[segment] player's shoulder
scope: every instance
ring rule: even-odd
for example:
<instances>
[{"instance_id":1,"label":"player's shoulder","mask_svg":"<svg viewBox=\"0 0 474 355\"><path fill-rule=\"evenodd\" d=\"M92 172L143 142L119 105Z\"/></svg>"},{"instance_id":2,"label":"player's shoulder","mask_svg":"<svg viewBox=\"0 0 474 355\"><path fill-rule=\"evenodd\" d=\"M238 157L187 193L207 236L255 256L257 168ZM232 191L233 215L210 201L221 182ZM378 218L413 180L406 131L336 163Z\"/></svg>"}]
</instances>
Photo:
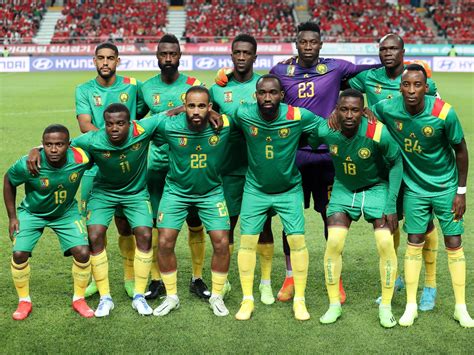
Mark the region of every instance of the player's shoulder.
<instances>
[{"instance_id":1,"label":"player's shoulder","mask_svg":"<svg viewBox=\"0 0 474 355\"><path fill-rule=\"evenodd\" d=\"M285 103L281 103L282 113L283 113L286 120L293 121L299 121L303 118L308 118L316 116L310 111L302 107L294 106Z\"/></svg>"},{"instance_id":2,"label":"player's shoulder","mask_svg":"<svg viewBox=\"0 0 474 355\"><path fill-rule=\"evenodd\" d=\"M129 86L136 86L138 85L138 81L136 78L127 76L117 76L117 79L121 79L123 84Z\"/></svg>"},{"instance_id":3,"label":"player's shoulder","mask_svg":"<svg viewBox=\"0 0 474 355\"><path fill-rule=\"evenodd\" d=\"M142 89L147 88L150 86L155 86L158 84L156 83L160 81L160 73L149 78L142 83Z\"/></svg>"},{"instance_id":4,"label":"player's shoulder","mask_svg":"<svg viewBox=\"0 0 474 355\"><path fill-rule=\"evenodd\" d=\"M70 154L72 158L72 162L75 164L79 164L81 165L88 164L90 160L90 158L89 154L79 147L74 147L72 145L69 149L69 154Z\"/></svg>"},{"instance_id":5,"label":"player's shoulder","mask_svg":"<svg viewBox=\"0 0 474 355\"><path fill-rule=\"evenodd\" d=\"M91 89L95 87L96 85L96 78L92 79L77 85L76 88L77 91L86 91Z\"/></svg>"},{"instance_id":6,"label":"player's shoulder","mask_svg":"<svg viewBox=\"0 0 474 355\"><path fill-rule=\"evenodd\" d=\"M236 113L237 116L240 117L250 114L255 113L258 109L258 104L256 103L244 102L238 106Z\"/></svg>"},{"instance_id":7,"label":"player's shoulder","mask_svg":"<svg viewBox=\"0 0 474 355\"><path fill-rule=\"evenodd\" d=\"M180 74L184 83L188 86L198 86L203 85L201 81L195 77L186 75L187 74Z\"/></svg>"},{"instance_id":8,"label":"player's shoulder","mask_svg":"<svg viewBox=\"0 0 474 355\"><path fill-rule=\"evenodd\" d=\"M439 98L438 98L431 96L427 96L426 94L425 99L425 105L427 105L429 110L431 110L431 115L438 118L442 120L446 120L446 117L447 119L449 113L453 111L452 105Z\"/></svg>"},{"instance_id":9,"label":"player's shoulder","mask_svg":"<svg viewBox=\"0 0 474 355\"><path fill-rule=\"evenodd\" d=\"M374 142L379 143L384 140L385 136L388 132L385 126L382 122L378 121L374 122L370 122L364 117L362 117L361 122L361 129L359 130L359 134Z\"/></svg>"},{"instance_id":10,"label":"player's shoulder","mask_svg":"<svg viewBox=\"0 0 474 355\"><path fill-rule=\"evenodd\" d=\"M295 66L293 63L287 64L281 63L277 63L276 65L271 68L270 73L278 76L288 75L292 75L291 71L295 72L294 71Z\"/></svg>"}]
</instances>

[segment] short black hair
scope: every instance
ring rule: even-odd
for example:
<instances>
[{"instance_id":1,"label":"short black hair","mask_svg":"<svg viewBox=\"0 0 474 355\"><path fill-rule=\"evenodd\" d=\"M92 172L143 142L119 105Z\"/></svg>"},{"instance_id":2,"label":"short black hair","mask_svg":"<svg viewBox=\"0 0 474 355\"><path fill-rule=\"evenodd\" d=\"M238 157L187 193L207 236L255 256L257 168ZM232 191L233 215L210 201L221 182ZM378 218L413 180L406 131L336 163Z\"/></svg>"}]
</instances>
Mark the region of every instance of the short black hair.
<instances>
[{"instance_id":1,"label":"short black hair","mask_svg":"<svg viewBox=\"0 0 474 355\"><path fill-rule=\"evenodd\" d=\"M411 64L407 65L404 71L419 71L423 73L425 84L427 81L427 77L428 79L427 73L425 69L422 65L416 64L412 63L414 64Z\"/></svg>"},{"instance_id":2,"label":"short black hair","mask_svg":"<svg viewBox=\"0 0 474 355\"><path fill-rule=\"evenodd\" d=\"M320 28L318 24L312 21L306 21L308 22L300 23L297 27L297 33L304 31L310 31L318 33L320 36Z\"/></svg>"},{"instance_id":3,"label":"short black hair","mask_svg":"<svg viewBox=\"0 0 474 355\"><path fill-rule=\"evenodd\" d=\"M165 43L177 44L179 49L179 51L181 51L180 44L178 39L174 34L168 33L161 37L157 45L157 53L160 44Z\"/></svg>"},{"instance_id":4,"label":"short black hair","mask_svg":"<svg viewBox=\"0 0 474 355\"><path fill-rule=\"evenodd\" d=\"M103 114L103 117L105 121L106 113L110 114L113 113L125 112L127 115L128 122L129 120L130 122L130 112L128 108L124 105L120 103L112 103L114 104L110 104L105 110Z\"/></svg>"},{"instance_id":5,"label":"short black hair","mask_svg":"<svg viewBox=\"0 0 474 355\"><path fill-rule=\"evenodd\" d=\"M191 93L205 93L208 97L208 101L210 101L210 95L209 91L206 87L199 85L195 86L193 86L188 89L185 96L187 99L187 96Z\"/></svg>"},{"instance_id":6,"label":"short black hair","mask_svg":"<svg viewBox=\"0 0 474 355\"><path fill-rule=\"evenodd\" d=\"M110 42L103 42L96 47L95 51L95 55L97 55L98 51L105 48L113 50L115 54L118 58L119 54L119 52L117 46L114 44Z\"/></svg>"},{"instance_id":7,"label":"short black hair","mask_svg":"<svg viewBox=\"0 0 474 355\"><path fill-rule=\"evenodd\" d=\"M254 53L258 52L257 51L257 42L255 38L251 35L242 33L238 35L233 39L231 47L232 51L236 42L246 42L252 44L254 49Z\"/></svg>"},{"instance_id":8,"label":"short black hair","mask_svg":"<svg viewBox=\"0 0 474 355\"><path fill-rule=\"evenodd\" d=\"M390 33L384 36L379 40L379 44L383 42L385 40L390 37L394 37L398 40L400 44L402 49L404 48L404 41L402 37L397 34L393 33Z\"/></svg>"},{"instance_id":9,"label":"short black hair","mask_svg":"<svg viewBox=\"0 0 474 355\"><path fill-rule=\"evenodd\" d=\"M350 88L341 92L339 96L339 101L344 97L350 97L359 98L361 101L363 106L364 102L364 98L363 94L359 91L355 89Z\"/></svg>"},{"instance_id":10,"label":"short black hair","mask_svg":"<svg viewBox=\"0 0 474 355\"><path fill-rule=\"evenodd\" d=\"M257 81L256 84L256 88L257 88L259 84L262 80L269 79L273 79L277 81L282 92L283 88L281 80L276 75L272 74L264 74L266 75L262 75Z\"/></svg>"},{"instance_id":11,"label":"short black hair","mask_svg":"<svg viewBox=\"0 0 474 355\"><path fill-rule=\"evenodd\" d=\"M67 136L67 141L69 141L70 134L68 128L63 125L59 124L51 124L44 129L43 134L43 139L46 134L55 133L65 133Z\"/></svg>"}]
</instances>

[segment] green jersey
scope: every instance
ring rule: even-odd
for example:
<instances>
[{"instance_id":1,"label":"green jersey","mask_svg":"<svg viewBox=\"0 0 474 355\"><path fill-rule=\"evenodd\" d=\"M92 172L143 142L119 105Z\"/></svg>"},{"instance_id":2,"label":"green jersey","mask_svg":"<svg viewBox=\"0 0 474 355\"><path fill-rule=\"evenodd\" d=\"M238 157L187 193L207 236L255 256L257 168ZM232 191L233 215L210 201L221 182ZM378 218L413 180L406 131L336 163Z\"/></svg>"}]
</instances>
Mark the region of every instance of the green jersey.
<instances>
[{"instance_id":1,"label":"green jersey","mask_svg":"<svg viewBox=\"0 0 474 355\"><path fill-rule=\"evenodd\" d=\"M322 144L328 145L335 170L335 179L349 190L354 191L374 185L380 182L389 180L389 195L387 199L386 210L390 213L396 213L396 201L402 178L402 162L399 148L384 125L380 122L369 124L366 118L362 118L358 131L354 137L348 138L339 131L332 131L326 122L319 125L318 129L314 130L309 139L309 144L315 149ZM386 163L398 170L389 175L389 170Z\"/></svg>"},{"instance_id":2,"label":"green jersey","mask_svg":"<svg viewBox=\"0 0 474 355\"><path fill-rule=\"evenodd\" d=\"M251 79L245 82L238 82L232 76L225 88L215 84L210 88L211 100L214 106L213 109L221 113L232 117L242 103L256 103L256 84L260 77L259 74L254 73ZM245 140L242 134L239 130L232 130L230 135L229 142L227 146L226 158L222 167L222 175L230 175L245 176L248 164L247 157L247 150Z\"/></svg>"},{"instance_id":3,"label":"green jersey","mask_svg":"<svg viewBox=\"0 0 474 355\"><path fill-rule=\"evenodd\" d=\"M164 143L168 143L170 157L168 173L166 177L166 188L178 195L188 198L199 198L208 196L221 192L219 188L222 184L220 173L222 162L225 158L224 154L228 141L231 122L224 116L224 127L217 135L209 124L202 132L189 130L185 112L174 117L161 120L157 130L158 134L154 142L159 146Z\"/></svg>"},{"instance_id":4,"label":"green jersey","mask_svg":"<svg viewBox=\"0 0 474 355\"><path fill-rule=\"evenodd\" d=\"M75 148L71 147L67 152L67 158L66 162L62 167L58 168L52 167L48 162L44 150L40 151L41 161L41 168L38 176L32 176L27 169L27 156L23 157L16 162L7 172L8 178L12 185L17 186L25 183L25 196L19 207L39 217L50 218L55 218L64 215L70 208L77 207L77 203L75 196L80 184L80 181L85 171L91 167L89 155L79 148Z\"/></svg>"},{"instance_id":5,"label":"green jersey","mask_svg":"<svg viewBox=\"0 0 474 355\"><path fill-rule=\"evenodd\" d=\"M175 107L183 105L186 92L190 87L194 86L201 85L201 82L195 78L182 74L180 74L177 80L173 84L168 84L162 81L160 73L144 82L138 93L139 99L145 102L144 108L141 114L144 115L149 111L153 114L157 114L166 111ZM168 152L169 148L166 144L160 147L151 144L149 154L149 168L159 171L168 171Z\"/></svg>"},{"instance_id":6,"label":"green jersey","mask_svg":"<svg viewBox=\"0 0 474 355\"><path fill-rule=\"evenodd\" d=\"M93 190L97 189L110 194L121 196L125 194L134 194L146 188L146 175L148 147L160 120L159 116L154 116L140 121L131 121L129 133L125 142L119 146L113 145L110 141L104 128L97 131L90 131L74 139L71 143L73 146L80 147L91 155L95 163L98 167L98 173L94 180Z\"/></svg>"},{"instance_id":7,"label":"green jersey","mask_svg":"<svg viewBox=\"0 0 474 355\"><path fill-rule=\"evenodd\" d=\"M368 106L371 106L382 100L401 96L400 90L400 86L402 74L400 74L397 78L393 79L389 78L384 67L367 70L361 72L349 80L349 85L353 88L367 94L366 95ZM428 95L436 96L437 90L435 83L429 77L427 82L429 87Z\"/></svg>"},{"instance_id":8,"label":"green jersey","mask_svg":"<svg viewBox=\"0 0 474 355\"><path fill-rule=\"evenodd\" d=\"M422 196L432 196L444 194L457 187L458 176L455 158L452 146L460 143L464 137L461 125L455 112L451 105L441 100L431 96L425 96L425 106L423 111L413 116L406 111L403 97L396 98L379 102L372 109L376 116L384 123L399 146L404 159L404 173L403 180L409 192Z\"/></svg>"},{"instance_id":9,"label":"green jersey","mask_svg":"<svg viewBox=\"0 0 474 355\"><path fill-rule=\"evenodd\" d=\"M301 176L295 164L296 151L302 134L308 134L324 120L305 109L296 107L281 103L279 109L278 117L270 122L265 121L260 115L258 104L241 104L235 116L236 126L242 131L246 141L248 156L248 170L246 176L246 186L258 191L270 194L286 192L301 183Z\"/></svg>"}]
</instances>

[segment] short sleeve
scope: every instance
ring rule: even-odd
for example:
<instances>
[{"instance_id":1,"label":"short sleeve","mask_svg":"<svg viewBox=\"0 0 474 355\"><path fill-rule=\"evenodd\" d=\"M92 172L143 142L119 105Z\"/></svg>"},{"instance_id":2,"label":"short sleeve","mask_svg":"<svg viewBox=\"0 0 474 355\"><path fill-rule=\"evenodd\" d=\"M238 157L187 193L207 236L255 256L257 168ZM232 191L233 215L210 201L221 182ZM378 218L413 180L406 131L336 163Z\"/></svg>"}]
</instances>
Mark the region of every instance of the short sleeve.
<instances>
[{"instance_id":1,"label":"short sleeve","mask_svg":"<svg viewBox=\"0 0 474 355\"><path fill-rule=\"evenodd\" d=\"M29 173L27 169L26 162L27 157L22 157L11 166L7 172L8 178L11 184L15 186L18 186L26 182L29 176Z\"/></svg>"},{"instance_id":2,"label":"short sleeve","mask_svg":"<svg viewBox=\"0 0 474 355\"><path fill-rule=\"evenodd\" d=\"M447 138L451 145L456 145L460 143L464 137L462 127L457 115L452 107L451 107L446 118L445 127L445 133Z\"/></svg>"},{"instance_id":3,"label":"short sleeve","mask_svg":"<svg viewBox=\"0 0 474 355\"><path fill-rule=\"evenodd\" d=\"M87 91L81 86L78 86L75 91L75 96L76 114L77 116L83 114L87 114L91 116L93 114L91 109L87 95Z\"/></svg>"},{"instance_id":4,"label":"short sleeve","mask_svg":"<svg viewBox=\"0 0 474 355\"><path fill-rule=\"evenodd\" d=\"M393 162L399 157L400 153L400 149L398 145L393 138L389 132L386 126L383 126L381 137L379 144L379 148L380 148L383 155L388 161Z\"/></svg>"},{"instance_id":5,"label":"short sleeve","mask_svg":"<svg viewBox=\"0 0 474 355\"><path fill-rule=\"evenodd\" d=\"M433 96L437 96L438 93L436 85L434 81L430 78L429 77L427 81L428 87L428 91L427 95Z\"/></svg>"},{"instance_id":6,"label":"short sleeve","mask_svg":"<svg viewBox=\"0 0 474 355\"><path fill-rule=\"evenodd\" d=\"M155 127L153 137L153 143L157 146L162 146L162 145L167 143L166 136L166 122L171 119L175 119L172 117L168 117L165 112L152 116L146 120L154 120Z\"/></svg>"},{"instance_id":7,"label":"short sleeve","mask_svg":"<svg viewBox=\"0 0 474 355\"><path fill-rule=\"evenodd\" d=\"M137 81L137 109L136 107L137 113L137 117L144 117L149 112L149 108L145 101L143 91L143 84L141 81Z\"/></svg>"},{"instance_id":8,"label":"short sleeve","mask_svg":"<svg viewBox=\"0 0 474 355\"><path fill-rule=\"evenodd\" d=\"M302 132L305 134L309 134L319 126L324 120L323 118L319 116L314 114L308 110L301 108L300 107L301 113Z\"/></svg>"},{"instance_id":9,"label":"short sleeve","mask_svg":"<svg viewBox=\"0 0 474 355\"><path fill-rule=\"evenodd\" d=\"M369 108L374 114L378 120L385 124L385 121L383 116L384 114L383 109L384 101L386 101L387 100L382 100L377 103Z\"/></svg>"},{"instance_id":10,"label":"short sleeve","mask_svg":"<svg viewBox=\"0 0 474 355\"><path fill-rule=\"evenodd\" d=\"M85 133L71 140L71 146L80 148L87 152L90 148L90 142L92 135L97 131L92 131Z\"/></svg>"},{"instance_id":11,"label":"short sleeve","mask_svg":"<svg viewBox=\"0 0 474 355\"><path fill-rule=\"evenodd\" d=\"M365 85L369 71L367 70L361 72L354 77L350 79L349 80L349 84L351 88L358 90L364 93L366 92L366 87Z\"/></svg>"}]
</instances>

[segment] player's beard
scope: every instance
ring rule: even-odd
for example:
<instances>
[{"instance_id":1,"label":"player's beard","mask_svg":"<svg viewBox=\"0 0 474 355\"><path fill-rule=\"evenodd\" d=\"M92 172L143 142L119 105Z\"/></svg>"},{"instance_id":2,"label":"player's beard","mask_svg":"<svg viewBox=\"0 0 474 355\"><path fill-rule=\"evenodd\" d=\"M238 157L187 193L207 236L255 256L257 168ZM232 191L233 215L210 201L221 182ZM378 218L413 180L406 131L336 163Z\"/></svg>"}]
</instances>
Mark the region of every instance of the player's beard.
<instances>
[{"instance_id":1,"label":"player's beard","mask_svg":"<svg viewBox=\"0 0 474 355\"><path fill-rule=\"evenodd\" d=\"M268 117L275 117L277 113L278 109L278 105L272 104L272 106L270 107L265 107L259 103L258 104L259 110L263 116Z\"/></svg>"},{"instance_id":2,"label":"player's beard","mask_svg":"<svg viewBox=\"0 0 474 355\"><path fill-rule=\"evenodd\" d=\"M97 72L99 76L105 80L109 79L115 75L116 71L109 68L110 69L108 73L107 74L103 74L100 69L97 69Z\"/></svg>"},{"instance_id":3,"label":"player's beard","mask_svg":"<svg viewBox=\"0 0 474 355\"><path fill-rule=\"evenodd\" d=\"M191 120L193 120L193 117L187 116L187 120L189 129L195 132L202 132L207 126L209 115L209 113L207 116L203 118L199 124L197 124Z\"/></svg>"},{"instance_id":4,"label":"player's beard","mask_svg":"<svg viewBox=\"0 0 474 355\"><path fill-rule=\"evenodd\" d=\"M160 71L161 69L161 74L165 76L172 77L178 70L179 63L178 65L169 64L165 64L167 65L159 65Z\"/></svg>"}]
</instances>

